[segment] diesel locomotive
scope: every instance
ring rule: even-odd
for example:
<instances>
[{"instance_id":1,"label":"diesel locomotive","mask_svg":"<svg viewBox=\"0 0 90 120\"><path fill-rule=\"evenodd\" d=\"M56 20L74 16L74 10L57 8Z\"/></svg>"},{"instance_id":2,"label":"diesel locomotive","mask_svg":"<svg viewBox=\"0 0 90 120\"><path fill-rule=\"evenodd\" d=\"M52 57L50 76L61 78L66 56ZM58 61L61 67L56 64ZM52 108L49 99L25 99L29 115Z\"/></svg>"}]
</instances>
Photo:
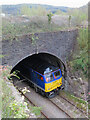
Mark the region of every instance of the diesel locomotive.
<instances>
[{"instance_id":1,"label":"diesel locomotive","mask_svg":"<svg viewBox=\"0 0 90 120\"><path fill-rule=\"evenodd\" d=\"M24 64L20 66L20 75L22 76L30 82L30 85L34 87L35 91L40 93L44 96L49 97L47 98L51 98L58 94L59 94L59 92L62 86L62 77L63 79L62 74L60 68L53 65L45 61L41 60L37 61L36 59L34 62L33 60L33 64L32 66L28 64L29 65Z\"/></svg>"}]
</instances>

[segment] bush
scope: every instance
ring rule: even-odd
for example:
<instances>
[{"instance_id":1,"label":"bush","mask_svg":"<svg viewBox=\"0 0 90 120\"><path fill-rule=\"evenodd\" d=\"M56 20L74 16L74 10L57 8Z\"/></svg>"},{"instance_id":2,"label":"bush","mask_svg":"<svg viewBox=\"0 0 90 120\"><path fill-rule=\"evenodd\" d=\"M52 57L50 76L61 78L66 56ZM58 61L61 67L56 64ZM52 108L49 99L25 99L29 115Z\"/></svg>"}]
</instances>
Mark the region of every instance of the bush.
<instances>
[{"instance_id":1,"label":"bush","mask_svg":"<svg viewBox=\"0 0 90 120\"><path fill-rule=\"evenodd\" d=\"M82 70L85 76L88 77L88 63L89 65L88 60L88 28L85 29L85 28L81 29L79 31L79 36L77 40L78 42L79 47L78 54L74 56L74 58L72 62L73 63L73 67L75 71L79 69Z\"/></svg>"}]
</instances>

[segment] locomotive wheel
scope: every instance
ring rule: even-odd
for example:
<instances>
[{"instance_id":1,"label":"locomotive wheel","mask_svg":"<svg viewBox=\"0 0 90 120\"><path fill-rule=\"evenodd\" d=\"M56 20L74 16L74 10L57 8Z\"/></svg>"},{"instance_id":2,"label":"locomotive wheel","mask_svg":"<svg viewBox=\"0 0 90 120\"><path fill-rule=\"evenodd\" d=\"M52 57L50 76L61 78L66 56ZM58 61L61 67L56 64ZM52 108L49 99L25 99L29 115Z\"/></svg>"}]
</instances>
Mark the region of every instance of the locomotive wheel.
<instances>
[{"instance_id":1,"label":"locomotive wheel","mask_svg":"<svg viewBox=\"0 0 90 120\"><path fill-rule=\"evenodd\" d=\"M43 96L45 96L45 92L41 90L42 97Z\"/></svg>"},{"instance_id":2,"label":"locomotive wheel","mask_svg":"<svg viewBox=\"0 0 90 120\"><path fill-rule=\"evenodd\" d=\"M30 87L32 87L33 89L34 86L30 81Z\"/></svg>"},{"instance_id":3,"label":"locomotive wheel","mask_svg":"<svg viewBox=\"0 0 90 120\"><path fill-rule=\"evenodd\" d=\"M38 89L39 88L35 87L35 92L38 93Z\"/></svg>"},{"instance_id":4,"label":"locomotive wheel","mask_svg":"<svg viewBox=\"0 0 90 120\"><path fill-rule=\"evenodd\" d=\"M59 95L59 90L57 90L57 95Z\"/></svg>"},{"instance_id":5,"label":"locomotive wheel","mask_svg":"<svg viewBox=\"0 0 90 120\"><path fill-rule=\"evenodd\" d=\"M53 91L53 92L46 93L46 97L50 99L51 98L55 97L56 96L56 92Z\"/></svg>"}]
</instances>

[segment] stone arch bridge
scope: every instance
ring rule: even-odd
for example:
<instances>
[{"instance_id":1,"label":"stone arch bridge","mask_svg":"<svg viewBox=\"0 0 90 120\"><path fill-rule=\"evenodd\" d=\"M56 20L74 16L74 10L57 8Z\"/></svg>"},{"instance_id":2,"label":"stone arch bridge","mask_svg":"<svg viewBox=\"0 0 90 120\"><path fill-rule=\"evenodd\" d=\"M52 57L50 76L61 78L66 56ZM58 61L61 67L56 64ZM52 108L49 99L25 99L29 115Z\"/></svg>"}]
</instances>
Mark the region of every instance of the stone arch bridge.
<instances>
[{"instance_id":1,"label":"stone arch bridge","mask_svg":"<svg viewBox=\"0 0 90 120\"><path fill-rule=\"evenodd\" d=\"M76 40L78 31L76 30L67 30L67 31L49 32L45 33L41 33L29 34L20 36L16 36L16 38L14 38L12 42L9 40L2 40L2 54L6 56L2 59L2 64L5 65L9 65L13 67L13 68L19 64L19 63L27 58L28 58L29 60L30 56L34 56L34 55L39 57L56 65L60 67L60 64L59 64L61 61L65 64L66 59L70 57L71 50L72 52L76 43ZM34 58L37 59L37 57Z\"/></svg>"}]
</instances>

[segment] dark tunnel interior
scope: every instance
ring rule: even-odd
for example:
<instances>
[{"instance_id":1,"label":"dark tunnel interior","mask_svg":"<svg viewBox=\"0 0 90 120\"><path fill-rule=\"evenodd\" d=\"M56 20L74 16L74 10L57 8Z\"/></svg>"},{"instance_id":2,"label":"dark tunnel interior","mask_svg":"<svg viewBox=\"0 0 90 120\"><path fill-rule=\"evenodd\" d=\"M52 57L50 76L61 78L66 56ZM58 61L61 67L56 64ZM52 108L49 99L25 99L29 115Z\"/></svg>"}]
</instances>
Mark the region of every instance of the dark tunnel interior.
<instances>
[{"instance_id":1,"label":"dark tunnel interior","mask_svg":"<svg viewBox=\"0 0 90 120\"><path fill-rule=\"evenodd\" d=\"M42 61L42 60L46 62L48 62L48 63L60 68L62 72L63 77L66 78L67 73L66 70L65 64L57 57L53 55L46 53L37 53L39 54L34 54L25 58L19 62L12 68L11 73L12 73L17 70L18 71L24 75L24 76L28 77L29 76L29 72L26 68L25 66L31 67L32 69L33 65L35 68L35 65L38 61L38 67L39 65Z\"/></svg>"}]
</instances>

